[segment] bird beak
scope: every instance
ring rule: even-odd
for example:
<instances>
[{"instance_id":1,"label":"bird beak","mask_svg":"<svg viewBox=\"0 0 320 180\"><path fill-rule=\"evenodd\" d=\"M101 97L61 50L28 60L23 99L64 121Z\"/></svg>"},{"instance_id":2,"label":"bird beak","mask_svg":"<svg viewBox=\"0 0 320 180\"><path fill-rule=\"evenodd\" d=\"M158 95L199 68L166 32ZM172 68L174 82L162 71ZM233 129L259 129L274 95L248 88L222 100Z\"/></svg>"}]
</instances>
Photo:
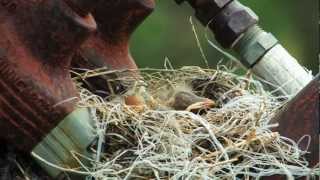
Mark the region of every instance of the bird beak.
<instances>
[{"instance_id":1,"label":"bird beak","mask_svg":"<svg viewBox=\"0 0 320 180\"><path fill-rule=\"evenodd\" d=\"M204 101L194 103L187 107L186 111L188 111L193 112L198 111L202 109L206 110L211 108L215 106L216 104L213 100L209 99L205 99Z\"/></svg>"}]
</instances>

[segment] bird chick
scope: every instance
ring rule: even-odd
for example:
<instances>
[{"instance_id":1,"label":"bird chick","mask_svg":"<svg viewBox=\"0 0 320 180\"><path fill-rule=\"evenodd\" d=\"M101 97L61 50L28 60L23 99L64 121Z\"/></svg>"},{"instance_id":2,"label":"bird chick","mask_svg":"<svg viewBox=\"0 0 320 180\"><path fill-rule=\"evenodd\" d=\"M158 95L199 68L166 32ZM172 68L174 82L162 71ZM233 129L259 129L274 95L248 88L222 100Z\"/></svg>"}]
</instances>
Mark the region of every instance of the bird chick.
<instances>
[{"instance_id":1,"label":"bird chick","mask_svg":"<svg viewBox=\"0 0 320 180\"><path fill-rule=\"evenodd\" d=\"M196 95L192 92L186 91L178 91L174 96L172 100L169 102L169 106L170 106L176 110L186 110L192 112L197 112L200 110L208 109L216 105L214 101L207 98L200 97Z\"/></svg>"},{"instance_id":2,"label":"bird chick","mask_svg":"<svg viewBox=\"0 0 320 180\"><path fill-rule=\"evenodd\" d=\"M146 106L144 101L141 96L133 95L125 97L125 104L137 112L143 112L145 110Z\"/></svg>"},{"instance_id":3,"label":"bird chick","mask_svg":"<svg viewBox=\"0 0 320 180\"><path fill-rule=\"evenodd\" d=\"M133 89L135 90L131 90L128 94L132 94L125 97L125 104L128 106L133 107L142 111L143 110L146 108L152 109L156 109L158 106L158 104L150 94L149 94L144 86L139 87Z\"/></svg>"}]
</instances>

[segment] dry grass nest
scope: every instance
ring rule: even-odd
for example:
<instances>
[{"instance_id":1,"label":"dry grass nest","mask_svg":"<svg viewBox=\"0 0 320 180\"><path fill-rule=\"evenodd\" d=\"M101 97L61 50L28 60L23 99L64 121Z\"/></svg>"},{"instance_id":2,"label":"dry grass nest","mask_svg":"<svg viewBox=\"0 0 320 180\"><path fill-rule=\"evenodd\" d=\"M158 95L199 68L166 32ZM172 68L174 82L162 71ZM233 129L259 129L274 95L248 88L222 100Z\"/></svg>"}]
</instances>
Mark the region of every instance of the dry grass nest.
<instances>
[{"instance_id":1,"label":"dry grass nest","mask_svg":"<svg viewBox=\"0 0 320 180\"><path fill-rule=\"evenodd\" d=\"M304 157L307 151L298 148L298 143L282 136L278 132L274 132L270 129L278 124L271 124L271 119L280 107L286 102L284 97L279 97L265 90L260 82L253 79L250 75L244 76L234 75L227 67L221 66L215 70L196 67L184 67L180 69L139 69L141 76L132 76L130 72L109 71L101 69L84 73L74 80L85 79L89 77L106 76L117 74L114 78L108 78L107 84L116 84L120 82L131 89L118 94L114 93L114 89L122 89L121 87L111 88L108 98L102 98L81 87L81 83L78 83L81 93L80 107L89 107L94 116L96 133L99 139L96 151L97 158L92 159L93 167L86 167L88 176L99 179L250 179L277 174L284 175L289 179L302 176L314 176L319 173L319 169L310 169ZM192 104L185 110L178 110L172 107L173 96L182 91L187 91L201 97L209 99L213 102L210 106L200 103ZM138 97L138 103L128 104L126 99L133 96Z\"/></svg>"}]
</instances>

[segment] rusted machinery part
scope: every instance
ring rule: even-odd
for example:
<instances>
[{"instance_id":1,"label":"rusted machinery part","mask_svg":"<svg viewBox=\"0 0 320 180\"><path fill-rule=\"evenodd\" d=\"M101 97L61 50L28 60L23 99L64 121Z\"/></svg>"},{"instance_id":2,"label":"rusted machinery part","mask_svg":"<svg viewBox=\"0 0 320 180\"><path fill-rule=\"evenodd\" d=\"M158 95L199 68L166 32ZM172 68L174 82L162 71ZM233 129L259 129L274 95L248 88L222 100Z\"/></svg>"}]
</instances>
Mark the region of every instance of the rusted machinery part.
<instances>
[{"instance_id":1,"label":"rusted machinery part","mask_svg":"<svg viewBox=\"0 0 320 180\"><path fill-rule=\"evenodd\" d=\"M98 3L98 2L102 0L62 0L64 1L76 12L80 15L84 17L88 15L94 8Z\"/></svg>"},{"instance_id":2,"label":"rusted machinery part","mask_svg":"<svg viewBox=\"0 0 320 180\"><path fill-rule=\"evenodd\" d=\"M76 69L78 68L83 69L94 69L104 67L114 70L115 69L119 70L128 69L137 69L136 64L130 54L129 49L129 41L132 34L135 30L147 17L153 10L155 6L154 0L123 0L119 1L101 1L92 12L98 24L98 32L93 35L88 39L74 58L72 62L72 67ZM86 79L87 83L91 84L92 88L91 89L97 89L106 92L108 95L109 88L107 87L104 79L108 79L108 77L95 77L97 78ZM132 74L136 76L136 73Z\"/></svg>"},{"instance_id":3,"label":"rusted machinery part","mask_svg":"<svg viewBox=\"0 0 320 180\"><path fill-rule=\"evenodd\" d=\"M281 135L292 139L297 142L306 135L309 135L311 139L310 144L306 138L298 144L300 148L309 152L306 156L309 163L309 167L315 167L319 162L319 121L320 117L319 113L320 109L319 104L319 97L320 73L312 82L293 99L289 103L274 119L274 122L278 122L280 126L273 130L278 131ZM265 180L281 180L286 178L282 176L272 176L270 177L262 178Z\"/></svg>"},{"instance_id":4,"label":"rusted machinery part","mask_svg":"<svg viewBox=\"0 0 320 180\"><path fill-rule=\"evenodd\" d=\"M136 65L129 53L129 40L131 35L134 31L146 18L153 10L155 5L154 0L123 0L119 1L101 1L95 8L92 13L96 20L98 25L98 32L90 37L82 47L79 54L83 61L90 61L85 63L81 63L76 59L73 64L75 66L89 63L95 67L105 66L114 69L135 69ZM87 66L82 68L88 68Z\"/></svg>"},{"instance_id":5,"label":"rusted machinery part","mask_svg":"<svg viewBox=\"0 0 320 180\"><path fill-rule=\"evenodd\" d=\"M71 57L92 31L96 30L96 24L94 20L91 16L84 18L75 13L64 1L58 0L44 1L22 0L13 0L6 3L0 3L0 30L1 34L0 43L0 127L0 136L13 144L19 149L26 152L30 151L39 142L67 115L74 110L76 100L67 100L78 96L70 76L69 72Z\"/></svg>"},{"instance_id":6,"label":"rusted machinery part","mask_svg":"<svg viewBox=\"0 0 320 180\"><path fill-rule=\"evenodd\" d=\"M279 127L274 130L280 132L282 136L288 137L298 142L302 137L306 135L310 135L311 139L310 145L308 146L309 142L305 139L299 143L300 149L307 150L311 153L307 153L306 157L310 164L310 167L314 167L319 161L319 118L320 120L319 111L319 89L320 73L313 81L292 100L289 103L277 116L275 119L275 121L279 122Z\"/></svg>"},{"instance_id":7,"label":"rusted machinery part","mask_svg":"<svg viewBox=\"0 0 320 180\"><path fill-rule=\"evenodd\" d=\"M309 163L309 167L315 167L319 162L319 121L320 117L319 110L320 112L319 101L320 74L318 74L314 80L282 109L280 113L274 118L274 122L278 122L280 126L273 130L278 131L281 135L292 139L297 142L306 135L309 135L311 139L310 144L307 139L305 139L299 143L299 147L303 150L307 150L309 152L306 156ZM262 178L268 180L280 180L285 179L285 177L279 176L271 176L273 177Z\"/></svg>"}]
</instances>

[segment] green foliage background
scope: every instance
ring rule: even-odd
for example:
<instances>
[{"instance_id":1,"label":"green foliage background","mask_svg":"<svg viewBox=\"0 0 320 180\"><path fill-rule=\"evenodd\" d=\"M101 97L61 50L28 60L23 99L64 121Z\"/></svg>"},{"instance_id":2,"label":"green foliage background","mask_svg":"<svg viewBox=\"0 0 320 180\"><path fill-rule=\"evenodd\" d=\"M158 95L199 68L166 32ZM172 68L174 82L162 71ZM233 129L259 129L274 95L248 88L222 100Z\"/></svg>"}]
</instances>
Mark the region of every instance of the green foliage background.
<instances>
[{"instance_id":1,"label":"green foliage background","mask_svg":"<svg viewBox=\"0 0 320 180\"><path fill-rule=\"evenodd\" d=\"M193 11L186 3L180 6L174 3L174 0L156 0L157 6L154 12L139 28L135 33L131 42L131 51L139 67L154 67L163 68L165 56L169 58L174 67L180 67L186 65L196 65L205 66L204 62L201 57L201 55L192 31L192 27L189 21L190 16L193 15ZM318 0L241 0L241 2L253 9L260 18L260 24L265 30L273 33L288 50L292 55L298 59L301 64L312 70L315 74L319 71L318 60L318 46L319 42L318 27ZM224 57L208 44L205 38L205 33L204 29L194 17L193 21L196 26L202 45L209 62L212 67ZM214 41L212 34L208 31L207 33L211 40Z\"/></svg>"}]
</instances>

